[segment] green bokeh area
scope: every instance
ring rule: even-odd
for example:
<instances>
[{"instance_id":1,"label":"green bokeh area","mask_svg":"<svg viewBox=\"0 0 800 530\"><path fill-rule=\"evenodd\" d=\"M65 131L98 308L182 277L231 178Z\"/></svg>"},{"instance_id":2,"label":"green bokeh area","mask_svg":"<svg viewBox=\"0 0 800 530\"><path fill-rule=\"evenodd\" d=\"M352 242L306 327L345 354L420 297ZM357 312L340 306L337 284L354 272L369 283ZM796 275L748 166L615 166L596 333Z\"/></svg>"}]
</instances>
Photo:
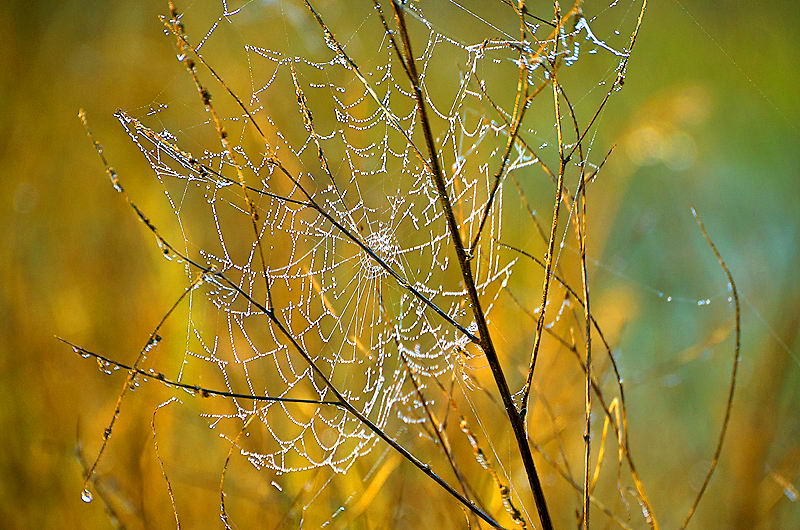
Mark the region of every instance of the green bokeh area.
<instances>
[{"instance_id":1,"label":"green bokeh area","mask_svg":"<svg viewBox=\"0 0 800 530\"><path fill-rule=\"evenodd\" d=\"M721 2L664 0L649 7L623 90L613 96L597 123L597 153L617 145L603 173L590 190L590 272L599 315L617 323L615 348L628 390L632 442L655 509L665 529L678 526L702 481L722 423L733 350L733 314L727 282L690 212L694 206L733 272L742 301L742 356L733 415L717 473L693 522L696 528L795 528L800 526L800 414L800 289L796 272L800 249L800 25L795 3ZM199 122L203 111L157 17L167 10L161 2L67 0L60 2L12 2L0 10L0 195L3 232L0 301L0 418L5 432L0 442L0 519L10 528L103 528L111 523L101 503L81 503L81 471L76 445L92 459L123 379L104 376L53 337L58 335L131 360L186 283L179 269L166 266L152 239L111 186L77 119L78 108L86 109L94 132L140 206L155 216L169 216L162 188L148 185L150 169L112 114L119 107L141 115L153 103L169 99ZM124 522L136 526L172 524L168 500L146 503L147 491L164 488L152 452L152 408L170 393L138 391L120 425L101 471L114 490L125 491ZM226 450L207 449L211 465L188 461L175 484L218 503L214 487ZM342 1L340 24L363 18L370 4ZM556 502L560 524L572 524L571 497ZM194 14L219 11L216 1L194 0ZM222 28L233 36L219 56L241 49L235 28ZM168 419L204 425L190 409ZM184 313L167 324L178 336L185 332ZM247 71L247 65L225 65L232 78ZM289 16L308 16L299 6L286 2ZM548 219L550 194L537 205ZM406 481L424 480L405 470ZM203 523L187 514L188 527ZM531 242L521 229L516 240ZM188 454L207 450L187 445Z\"/></svg>"}]
</instances>

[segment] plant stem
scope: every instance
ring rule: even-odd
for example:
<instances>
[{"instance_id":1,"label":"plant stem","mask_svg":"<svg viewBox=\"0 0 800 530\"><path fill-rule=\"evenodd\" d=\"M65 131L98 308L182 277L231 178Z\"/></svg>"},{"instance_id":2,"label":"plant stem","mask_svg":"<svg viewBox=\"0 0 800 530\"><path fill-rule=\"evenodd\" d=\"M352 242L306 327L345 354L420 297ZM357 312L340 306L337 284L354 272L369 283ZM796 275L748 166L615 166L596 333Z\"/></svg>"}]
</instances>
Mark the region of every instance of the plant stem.
<instances>
[{"instance_id":1,"label":"plant stem","mask_svg":"<svg viewBox=\"0 0 800 530\"><path fill-rule=\"evenodd\" d=\"M479 334L480 345L484 352L493 375L516 440L534 498L537 510L542 526L546 530L553 528L545 497L528 442L522 418L518 413L509 389L507 382L488 328L472 273L470 263L471 257L467 256L446 186L445 178L439 161L411 46L409 34L406 26L402 8L393 0L392 5L396 18L406 58L400 58L405 62L417 102L417 107L430 160L433 178L452 239L464 284L468 294Z\"/></svg>"}]
</instances>

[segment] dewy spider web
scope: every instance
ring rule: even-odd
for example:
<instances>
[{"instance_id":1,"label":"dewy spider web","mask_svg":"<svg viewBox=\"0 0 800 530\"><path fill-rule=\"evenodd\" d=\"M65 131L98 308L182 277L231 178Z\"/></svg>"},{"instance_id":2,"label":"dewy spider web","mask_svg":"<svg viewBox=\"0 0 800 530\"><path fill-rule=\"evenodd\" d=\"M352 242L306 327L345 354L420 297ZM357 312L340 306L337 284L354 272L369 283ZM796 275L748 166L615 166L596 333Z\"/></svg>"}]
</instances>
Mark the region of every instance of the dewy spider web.
<instances>
[{"instance_id":1,"label":"dewy spider web","mask_svg":"<svg viewBox=\"0 0 800 530\"><path fill-rule=\"evenodd\" d=\"M192 295L186 370L203 374L231 391L320 401L331 399L330 391L278 333L273 322L250 299L267 305L266 278L277 316L349 402L382 429L397 431L392 422L424 422L401 355L419 380L451 373L471 351L469 335L476 330L456 268L451 242L433 182L410 140L422 145L414 98L372 9L359 31L366 34L368 61L357 59L370 88L366 88L328 35L318 37L328 46L301 56L257 45L246 46L253 84L251 97L242 99L266 132L269 145L255 141L247 116L237 110L227 114L226 128L239 133L234 149L257 199L259 238L267 256L267 269L262 270L249 224L249 212L230 157L213 137L184 146L186 130L171 132L156 124L168 112L166 104L138 119L122 111L117 116L162 183L187 254L231 279L247 296L208 275L206 284ZM489 31L466 42L427 18L418 3L405 4L426 44L418 45L418 67L436 130L451 200L465 242L473 242L488 211L472 260L477 288L488 316L513 270L514 256L500 250L504 197L501 185L487 210L495 171L508 135L508 126L488 114L482 83L490 71L518 68L520 42L460 4L450 2ZM322 467L341 473L374 447L376 435L339 407L233 398L207 415L214 422L233 421L237 427L254 415L270 440L239 448L253 465L280 473ZM626 56L599 39L582 17L572 30L559 36L567 65L576 62L583 42L606 54ZM223 2L223 16L199 42L201 54L212 42L220 21L232 23L258 7L253 2L236 9ZM438 56L459 64L445 91L427 80L440 74ZM521 148L514 150L504 174L538 162ZM540 85L547 76L539 64L529 64L530 85ZM545 36L552 29L532 19L529 31ZM270 157L275 155L296 179L295 183L275 167ZM320 209L308 207L305 189ZM513 28L515 16L509 7L507 17ZM208 121L193 128L214 129ZM215 104L225 92L217 86Z\"/></svg>"}]
</instances>

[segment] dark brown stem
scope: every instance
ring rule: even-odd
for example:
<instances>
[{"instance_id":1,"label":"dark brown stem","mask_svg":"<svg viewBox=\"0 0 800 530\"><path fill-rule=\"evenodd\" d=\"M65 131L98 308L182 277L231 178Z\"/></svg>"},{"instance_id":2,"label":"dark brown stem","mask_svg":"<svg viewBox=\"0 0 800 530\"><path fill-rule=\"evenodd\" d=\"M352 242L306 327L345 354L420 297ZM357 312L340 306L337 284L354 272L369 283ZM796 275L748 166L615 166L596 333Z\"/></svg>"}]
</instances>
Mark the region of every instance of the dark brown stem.
<instances>
[{"instance_id":1,"label":"dark brown stem","mask_svg":"<svg viewBox=\"0 0 800 530\"><path fill-rule=\"evenodd\" d=\"M659 525L631 454L628 430L626 400L622 377L616 360L613 355L610 345L602 329L594 316L590 314L589 318L597 335L600 339L603 345L614 372L620 395L620 400L622 421L621 432L617 429L616 423L612 422L612 427L620 440L624 449L624 454L631 473L639 500L647 511L646 519L650 527L657 530ZM546 263L526 251L499 241L500 246L518 253L528 258L544 269ZM576 290L569 285L562 277L554 272L553 277L559 283L574 297L578 304L582 306L584 302ZM595 392L605 413L610 416L599 389L595 383ZM554 333L549 333L567 347L572 349L577 357L578 352ZM578 359L585 372L585 366L578 356ZM536 317L528 312L532 319L536 321Z\"/></svg>"},{"instance_id":2,"label":"dark brown stem","mask_svg":"<svg viewBox=\"0 0 800 530\"><path fill-rule=\"evenodd\" d=\"M549 530L553 528L545 497L528 442L522 418L517 411L491 337L471 270L470 259L467 255L448 193L444 175L442 171L429 120L402 7L393 1L392 5L397 22L405 56L400 58L406 65L417 102L417 107L424 136L427 147L432 175L453 243L464 285L467 291L478 330L480 342L493 375L516 440L534 498L543 529Z\"/></svg>"},{"instance_id":3,"label":"dark brown stem","mask_svg":"<svg viewBox=\"0 0 800 530\"><path fill-rule=\"evenodd\" d=\"M420 460L382 430L346 400L333 383L280 320L272 306L267 307L255 299L223 274L199 263L179 251L164 238L156 227L144 213L130 198L128 194L120 184L116 174L105 159L100 144L93 139L86 123L85 115L82 110L80 116L107 172L123 197L139 218L153 234L166 253L172 253L200 272L199 278L209 276L225 283L267 316L272 323L285 338L336 398L325 404L336 404L355 417L370 430L419 469L472 512L495 528L502 528L499 524L472 501L466 498ZM187 293L196 286L196 279L161 320L156 330L160 327ZM141 370L135 365L129 368L129 380L133 380ZM115 418L119 413L121 395L115 413ZM83 351L100 359L99 355L83 350ZM201 388L194 387L190 389L203 393ZM177 387L184 384L175 382L169 382ZM101 358L107 362L111 359ZM303 190L307 197L312 198Z\"/></svg>"},{"instance_id":4,"label":"dark brown stem","mask_svg":"<svg viewBox=\"0 0 800 530\"><path fill-rule=\"evenodd\" d=\"M131 372L142 377L155 380L168 387L180 388L188 391L192 394L204 397L216 396L265 402L299 403L323 405L342 406L342 403L338 401L305 399L299 398L285 398L272 396L240 393L213 389L194 384L180 382L167 378L163 373L144 370L115 360L105 355L94 352L73 343L61 337L55 338L71 347L80 355L93 358L107 365Z\"/></svg>"},{"instance_id":5,"label":"dark brown stem","mask_svg":"<svg viewBox=\"0 0 800 530\"><path fill-rule=\"evenodd\" d=\"M303 194L308 200L300 201L262 190L247 186L249 191L280 200L288 203L313 209L322 216L362 250L400 284L404 288L470 339L473 343L478 343L478 338L433 302L381 258L352 231L346 227L312 198L311 193L307 191L300 181L287 170L279 159L272 157L269 162L278 168ZM136 132L143 135L160 148L170 153L176 160L202 175L212 174L216 177L230 183L239 182L226 176L213 169L200 163L193 156L160 137L153 131L123 111L119 111L114 115L119 117L125 122L133 124Z\"/></svg>"}]
</instances>

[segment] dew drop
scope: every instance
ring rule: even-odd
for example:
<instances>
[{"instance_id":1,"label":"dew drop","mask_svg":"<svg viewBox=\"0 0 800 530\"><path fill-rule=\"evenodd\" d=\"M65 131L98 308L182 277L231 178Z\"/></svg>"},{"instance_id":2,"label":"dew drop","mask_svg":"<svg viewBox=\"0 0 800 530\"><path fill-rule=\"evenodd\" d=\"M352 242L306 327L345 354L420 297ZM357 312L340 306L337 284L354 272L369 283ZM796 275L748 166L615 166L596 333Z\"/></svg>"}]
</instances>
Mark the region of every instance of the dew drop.
<instances>
[{"instance_id":1,"label":"dew drop","mask_svg":"<svg viewBox=\"0 0 800 530\"><path fill-rule=\"evenodd\" d=\"M112 372L111 368L109 368L113 365L109 362L98 357L96 360L98 367L99 370L103 373L109 376Z\"/></svg>"},{"instance_id":2,"label":"dew drop","mask_svg":"<svg viewBox=\"0 0 800 530\"><path fill-rule=\"evenodd\" d=\"M77 347L73 347L73 351L77 354L81 356L83 358L89 358L91 354L89 354L82 349Z\"/></svg>"},{"instance_id":3,"label":"dew drop","mask_svg":"<svg viewBox=\"0 0 800 530\"><path fill-rule=\"evenodd\" d=\"M107 172L112 185L115 191L122 193L123 189L119 181L118 176L115 170L111 168L107 168Z\"/></svg>"},{"instance_id":4,"label":"dew drop","mask_svg":"<svg viewBox=\"0 0 800 530\"><path fill-rule=\"evenodd\" d=\"M81 500L86 503L88 503L92 502L93 498L92 494L88 489L84 489L81 493Z\"/></svg>"},{"instance_id":5,"label":"dew drop","mask_svg":"<svg viewBox=\"0 0 800 530\"><path fill-rule=\"evenodd\" d=\"M798 498L797 492L794 488L790 488L788 487L784 489L784 494L786 498L792 502L796 502Z\"/></svg>"},{"instance_id":6,"label":"dew drop","mask_svg":"<svg viewBox=\"0 0 800 530\"><path fill-rule=\"evenodd\" d=\"M153 334L148 341L142 353L147 354L148 353L159 344L162 338L159 334Z\"/></svg>"}]
</instances>

